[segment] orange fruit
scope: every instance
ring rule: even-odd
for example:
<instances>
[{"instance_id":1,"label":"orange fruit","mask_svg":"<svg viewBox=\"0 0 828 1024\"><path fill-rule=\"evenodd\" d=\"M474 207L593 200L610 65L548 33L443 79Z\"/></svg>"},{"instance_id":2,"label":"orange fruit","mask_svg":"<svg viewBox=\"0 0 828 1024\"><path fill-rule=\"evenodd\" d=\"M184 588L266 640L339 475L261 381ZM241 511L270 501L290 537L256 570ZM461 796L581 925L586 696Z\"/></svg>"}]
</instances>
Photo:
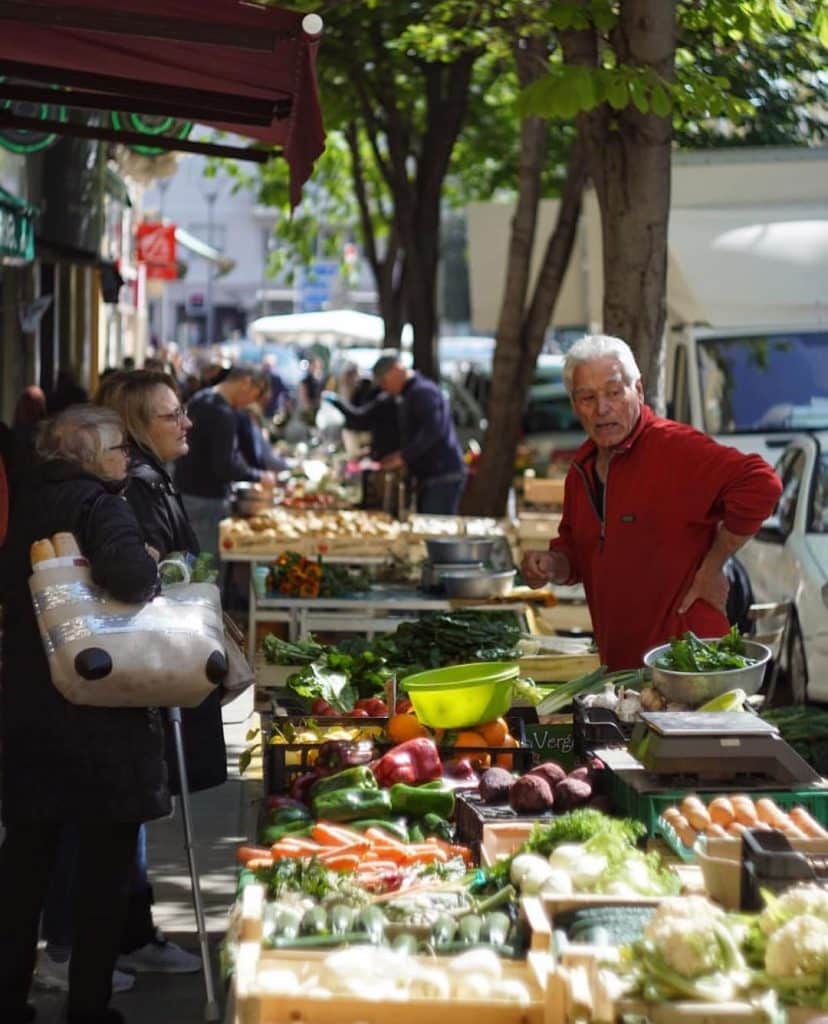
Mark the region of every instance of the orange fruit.
<instances>
[{"instance_id":1,"label":"orange fruit","mask_svg":"<svg viewBox=\"0 0 828 1024\"><path fill-rule=\"evenodd\" d=\"M472 765L476 771L484 771L491 767L492 763L492 759L490 753L484 753L477 755L472 755L470 759Z\"/></svg>"},{"instance_id":2,"label":"orange fruit","mask_svg":"<svg viewBox=\"0 0 828 1024\"><path fill-rule=\"evenodd\" d=\"M461 730L456 733L455 740L455 747L459 748L472 747L484 747L488 746L487 742L478 732L469 730Z\"/></svg>"},{"instance_id":3,"label":"orange fruit","mask_svg":"<svg viewBox=\"0 0 828 1024\"><path fill-rule=\"evenodd\" d=\"M488 746L495 747L499 747L503 745L505 739L509 734L509 726L503 718L499 718L495 720L478 726L474 729L482 736Z\"/></svg>"},{"instance_id":4,"label":"orange fruit","mask_svg":"<svg viewBox=\"0 0 828 1024\"><path fill-rule=\"evenodd\" d=\"M389 738L395 743L401 743L411 739L428 735L428 731L419 721L415 715L406 712L395 714L390 718L387 727Z\"/></svg>"},{"instance_id":5,"label":"orange fruit","mask_svg":"<svg viewBox=\"0 0 828 1024\"><path fill-rule=\"evenodd\" d=\"M500 753L495 756L495 764L499 767L504 768L508 770L512 770L514 766L514 755L510 753ZM508 733L501 745L504 748L514 749L520 746L519 742Z\"/></svg>"}]
</instances>

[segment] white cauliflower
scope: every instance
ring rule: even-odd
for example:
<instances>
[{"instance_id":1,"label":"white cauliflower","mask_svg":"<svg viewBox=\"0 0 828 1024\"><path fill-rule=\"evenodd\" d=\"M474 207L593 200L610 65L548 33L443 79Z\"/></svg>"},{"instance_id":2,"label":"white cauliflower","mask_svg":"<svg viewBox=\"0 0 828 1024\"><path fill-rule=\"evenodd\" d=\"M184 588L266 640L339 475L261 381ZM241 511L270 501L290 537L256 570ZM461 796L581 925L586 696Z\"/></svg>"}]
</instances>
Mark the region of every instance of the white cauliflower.
<instances>
[{"instance_id":1,"label":"white cauliflower","mask_svg":"<svg viewBox=\"0 0 828 1024\"><path fill-rule=\"evenodd\" d=\"M822 975L828 968L828 921L812 914L805 913L795 917L774 931L768 940L765 955L765 967L768 975L774 978L790 978L808 975Z\"/></svg>"},{"instance_id":2,"label":"white cauliflower","mask_svg":"<svg viewBox=\"0 0 828 1024\"><path fill-rule=\"evenodd\" d=\"M792 919L806 914L828 923L828 891L816 885L800 885L787 890L782 896L770 899L759 919L759 926L765 936L769 936Z\"/></svg>"},{"instance_id":3,"label":"white cauliflower","mask_svg":"<svg viewBox=\"0 0 828 1024\"><path fill-rule=\"evenodd\" d=\"M728 959L733 951L722 942L724 912L702 897L692 896L663 900L644 929L644 937L663 960L664 964L682 977L690 979L729 969Z\"/></svg>"}]
</instances>

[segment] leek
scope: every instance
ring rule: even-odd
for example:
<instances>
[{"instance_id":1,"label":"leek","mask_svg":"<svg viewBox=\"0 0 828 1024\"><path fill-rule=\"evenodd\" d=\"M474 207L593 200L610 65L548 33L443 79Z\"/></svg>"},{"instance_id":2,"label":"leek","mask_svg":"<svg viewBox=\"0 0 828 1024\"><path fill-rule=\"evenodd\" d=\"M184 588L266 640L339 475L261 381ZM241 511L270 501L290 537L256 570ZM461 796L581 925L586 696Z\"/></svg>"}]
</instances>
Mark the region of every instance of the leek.
<instances>
[{"instance_id":1,"label":"leek","mask_svg":"<svg viewBox=\"0 0 828 1024\"><path fill-rule=\"evenodd\" d=\"M538 704L536 709L539 716L553 714L570 704L576 696L603 692L606 683L623 688L639 689L645 682L645 670L624 670L608 673L606 666L602 665L594 671L579 677L557 687Z\"/></svg>"}]
</instances>

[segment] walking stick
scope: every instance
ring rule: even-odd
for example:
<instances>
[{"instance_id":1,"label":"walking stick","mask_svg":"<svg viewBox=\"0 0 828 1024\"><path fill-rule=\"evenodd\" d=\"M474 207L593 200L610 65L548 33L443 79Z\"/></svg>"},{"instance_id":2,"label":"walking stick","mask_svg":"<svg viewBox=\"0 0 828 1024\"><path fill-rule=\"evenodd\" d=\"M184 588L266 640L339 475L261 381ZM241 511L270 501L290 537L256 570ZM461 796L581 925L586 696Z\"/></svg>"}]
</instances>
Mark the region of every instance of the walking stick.
<instances>
[{"instance_id":1,"label":"walking stick","mask_svg":"<svg viewBox=\"0 0 828 1024\"><path fill-rule=\"evenodd\" d=\"M206 998L204 1017L206 1021L220 1021L220 1012L216 996L200 887L198 870L193 842L193 835L189 802L189 791L182 736L181 711L179 707L170 707L168 713L173 732L180 783L180 792L186 852L188 860L194 908L204 975Z\"/></svg>"}]
</instances>

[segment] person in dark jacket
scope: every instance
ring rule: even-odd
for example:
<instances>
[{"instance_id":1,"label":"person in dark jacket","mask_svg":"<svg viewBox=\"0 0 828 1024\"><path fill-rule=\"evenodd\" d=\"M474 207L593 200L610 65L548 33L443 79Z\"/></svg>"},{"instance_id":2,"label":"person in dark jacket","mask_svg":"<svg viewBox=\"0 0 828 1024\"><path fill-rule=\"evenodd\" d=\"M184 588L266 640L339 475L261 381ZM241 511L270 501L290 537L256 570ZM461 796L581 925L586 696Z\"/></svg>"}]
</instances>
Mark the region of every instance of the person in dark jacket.
<instances>
[{"instance_id":1,"label":"person in dark jacket","mask_svg":"<svg viewBox=\"0 0 828 1024\"><path fill-rule=\"evenodd\" d=\"M256 469L248 464L239 451L235 410L244 408L257 401L266 390L268 383L263 371L239 365L231 368L224 379L214 386L198 392L187 405L187 415L194 427L189 451L179 459L175 467L175 481L182 495L187 513L202 550L218 555L218 525L229 513L231 483L235 481L258 481L267 486L275 484L275 475L272 471Z\"/></svg>"},{"instance_id":2,"label":"person in dark jacket","mask_svg":"<svg viewBox=\"0 0 828 1024\"><path fill-rule=\"evenodd\" d=\"M141 370L111 374L96 395L96 400L119 414L131 443L131 465L125 495L138 520L146 543L163 559L172 551L199 553L198 543L165 465L187 452L187 435L191 425L182 408L175 381L162 371ZM131 987L132 977L124 972L190 973L201 969L200 959L164 938L152 922L153 896L146 865L146 830L140 828L129 902L114 985L117 991ZM59 864L53 875L43 921L43 936L47 943L38 960L36 981L41 987L63 989L66 985L66 962L72 946L73 920L71 901L66 895L74 890L74 855L72 836L62 842ZM219 691L195 708L182 709L182 726L190 789L194 791L218 785L226 781L226 757ZM164 715L168 774L172 793L181 791L171 729Z\"/></svg>"},{"instance_id":3,"label":"person in dark jacket","mask_svg":"<svg viewBox=\"0 0 828 1024\"><path fill-rule=\"evenodd\" d=\"M134 513L121 495L127 472L129 451L119 417L111 410L85 406L70 408L44 424L35 446L40 461L22 482L13 508L2 582L5 611L2 658L2 816L6 831L0 854L0 1020L7 1024L35 1019L35 1010L26 1002L35 963L39 919L60 834L66 823L75 824L80 834L75 942L69 971L68 1024L117 1024L123 1015L108 1008L139 824L170 813L162 722L157 709L88 707L69 704L53 686L29 591L30 548L34 541L65 531L73 533L90 564L93 579L119 600L135 603L149 599L159 586L156 561L147 549Z\"/></svg>"},{"instance_id":4,"label":"person in dark jacket","mask_svg":"<svg viewBox=\"0 0 828 1024\"><path fill-rule=\"evenodd\" d=\"M431 514L456 514L466 479L466 467L456 434L449 404L438 385L417 371L406 368L396 353L382 355L373 368L374 382L389 395L400 396L400 449L381 458L382 469L406 468L417 480L417 512Z\"/></svg>"}]
</instances>

